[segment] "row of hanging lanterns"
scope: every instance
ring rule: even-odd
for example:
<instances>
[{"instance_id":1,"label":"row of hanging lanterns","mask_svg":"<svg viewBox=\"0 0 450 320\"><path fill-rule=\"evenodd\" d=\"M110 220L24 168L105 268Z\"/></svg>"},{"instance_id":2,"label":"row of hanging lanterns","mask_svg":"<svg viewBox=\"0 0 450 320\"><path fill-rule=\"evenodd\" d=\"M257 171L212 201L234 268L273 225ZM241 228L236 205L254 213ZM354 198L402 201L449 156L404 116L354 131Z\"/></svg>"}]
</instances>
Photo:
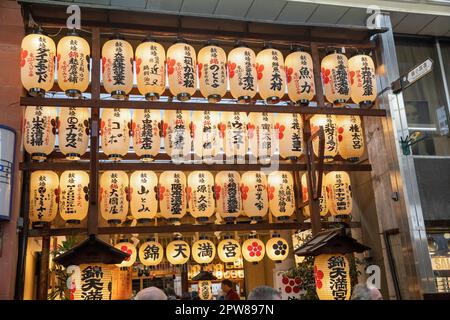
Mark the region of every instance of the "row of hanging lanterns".
<instances>
[{"instance_id":1,"label":"row of hanging lanterns","mask_svg":"<svg viewBox=\"0 0 450 320\"><path fill-rule=\"evenodd\" d=\"M274 154L278 154L283 158L298 158L304 153L303 138L303 121L300 114L280 113L282 114L260 113L229 112L192 111L172 110L165 111L162 118L160 110L134 109L132 117L129 109L103 109L101 117L100 129L102 149L109 159L119 161L130 150L130 138L135 152L142 161L152 161L159 153L163 139L165 151L175 162L184 161L193 157L207 163L213 163L219 154L227 158L236 156L242 158L246 156L265 164L270 162ZM61 108L58 117L56 107L34 107L30 106L26 108L23 129L24 148L34 160L42 161L53 151L57 128L60 151L70 160L78 160L86 151L88 147L90 128L90 114L88 108ZM314 115L310 121L313 135L322 125L325 136L325 161L331 161L338 154L345 160L357 162L364 152L364 143L361 119L357 116ZM314 153L318 155L318 137L313 141Z\"/></svg>"},{"instance_id":2,"label":"row of hanging lanterns","mask_svg":"<svg viewBox=\"0 0 450 320\"><path fill-rule=\"evenodd\" d=\"M202 269L205 271L209 272L215 276L217 280L228 279L243 279L245 274L243 268L243 261L241 257L232 264L232 268L239 268L237 269L231 269L225 270L223 263L210 264L206 266L202 266L198 264L193 265L189 265L188 270L188 280L192 280L193 277L200 273ZM231 264L228 263L229 267Z\"/></svg>"},{"instance_id":3,"label":"row of hanging lanterns","mask_svg":"<svg viewBox=\"0 0 450 320\"><path fill-rule=\"evenodd\" d=\"M294 50L285 59L280 51L270 47L266 47L256 55L253 50L241 44L236 47L227 55L222 48L211 42L201 49L197 55L194 48L183 40L179 40L167 50L167 56L163 46L151 39L147 39L138 46L134 54L132 45L119 35L115 35L102 46L102 75L104 88L114 99L125 99L133 87L133 64L135 60L138 91L149 100L158 100L166 88L166 67L167 69L167 80L171 94L181 101L189 100L197 89L197 81L201 94L211 102L219 102L227 91L227 73L229 82L231 95L241 103L249 103L255 96L258 88L261 98L270 104L279 103L287 90L289 98L294 102L303 105L308 105L315 95L315 87L312 58L310 54L299 49ZM54 60L57 56L57 70L59 87L69 96L78 97L86 90L89 83L89 43L71 30L68 35L60 40L57 47L51 38L40 33L29 34L23 39L21 47L21 77L23 86L32 95L43 95L52 88L54 80ZM351 97L354 103L361 104L372 103L376 97L375 70L373 60L369 55L359 54L348 60L344 54L336 52L325 56L321 63L322 79L325 95L328 101L339 104L344 103Z\"/></svg>"},{"instance_id":4,"label":"row of hanging lanterns","mask_svg":"<svg viewBox=\"0 0 450 320\"><path fill-rule=\"evenodd\" d=\"M229 236L226 237L216 245L210 240L202 236L190 246L189 243L180 238L176 238L168 244L164 250L163 246L153 238L148 239L137 249L135 245L127 239L120 240L114 247L129 254L129 257L115 266L122 267L130 267L138 260L145 266L156 266L160 264L165 256L169 263L173 265L179 265L186 264L191 259L197 263L204 266L212 263L217 256L224 263L230 264L234 263L242 257L248 262L257 263L261 261L265 255L270 259L276 262L280 262L286 259L289 253L289 246L286 240L276 233L264 244L264 242L252 235L240 245L238 241Z\"/></svg>"}]
</instances>

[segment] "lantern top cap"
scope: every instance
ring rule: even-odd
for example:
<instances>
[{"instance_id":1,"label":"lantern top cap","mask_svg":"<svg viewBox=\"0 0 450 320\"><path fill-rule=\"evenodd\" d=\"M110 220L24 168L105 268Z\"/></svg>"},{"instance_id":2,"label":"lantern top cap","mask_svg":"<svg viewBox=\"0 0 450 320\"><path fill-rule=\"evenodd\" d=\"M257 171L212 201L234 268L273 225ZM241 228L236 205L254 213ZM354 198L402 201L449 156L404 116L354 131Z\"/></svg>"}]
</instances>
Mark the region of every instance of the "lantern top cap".
<instances>
[{"instance_id":1,"label":"lantern top cap","mask_svg":"<svg viewBox=\"0 0 450 320\"><path fill-rule=\"evenodd\" d=\"M335 229L321 231L310 239L303 243L303 245L296 249L294 253L298 256L316 256L322 254L344 254L356 252L360 253L370 249L370 248L360 243L355 239L346 235L344 228L337 228Z\"/></svg>"},{"instance_id":2,"label":"lantern top cap","mask_svg":"<svg viewBox=\"0 0 450 320\"><path fill-rule=\"evenodd\" d=\"M236 40L234 46L234 48L239 48L241 47L248 48L248 46L246 44L239 40Z\"/></svg>"},{"instance_id":3,"label":"lantern top cap","mask_svg":"<svg viewBox=\"0 0 450 320\"><path fill-rule=\"evenodd\" d=\"M77 30L78 29L73 28L72 29L68 29L66 36L79 36L79 34Z\"/></svg>"},{"instance_id":4,"label":"lantern top cap","mask_svg":"<svg viewBox=\"0 0 450 320\"><path fill-rule=\"evenodd\" d=\"M206 235L200 235L199 238L199 240L207 240L208 239Z\"/></svg>"},{"instance_id":5,"label":"lantern top cap","mask_svg":"<svg viewBox=\"0 0 450 320\"><path fill-rule=\"evenodd\" d=\"M124 36L121 34L117 32L113 33L110 37L109 40L125 40Z\"/></svg>"},{"instance_id":6,"label":"lantern top cap","mask_svg":"<svg viewBox=\"0 0 450 320\"><path fill-rule=\"evenodd\" d=\"M345 54L345 48L343 47L341 48L326 48L326 55L338 53L341 54Z\"/></svg>"},{"instance_id":7,"label":"lantern top cap","mask_svg":"<svg viewBox=\"0 0 450 320\"><path fill-rule=\"evenodd\" d=\"M234 237L230 234L226 234L224 237L224 239L231 239Z\"/></svg>"},{"instance_id":8,"label":"lantern top cap","mask_svg":"<svg viewBox=\"0 0 450 320\"><path fill-rule=\"evenodd\" d=\"M147 240L145 241L156 241L155 237L149 237L145 239Z\"/></svg>"},{"instance_id":9,"label":"lantern top cap","mask_svg":"<svg viewBox=\"0 0 450 320\"><path fill-rule=\"evenodd\" d=\"M174 44L181 43L186 43L187 45L187 41L182 37L177 37L174 43Z\"/></svg>"},{"instance_id":10,"label":"lantern top cap","mask_svg":"<svg viewBox=\"0 0 450 320\"><path fill-rule=\"evenodd\" d=\"M279 238L280 236L281 235L277 232L274 232L272 235L273 238Z\"/></svg>"},{"instance_id":11,"label":"lantern top cap","mask_svg":"<svg viewBox=\"0 0 450 320\"><path fill-rule=\"evenodd\" d=\"M128 238L120 238L118 242L118 243L129 242L130 242Z\"/></svg>"},{"instance_id":12,"label":"lantern top cap","mask_svg":"<svg viewBox=\"0 0 450 320\"><path fill-rule=\"evenodd\" d=\"M306 49L302 46L297 44L293 45L295 44L291 45L290 49L290 53L299 52L304 52L305 50Z\"/></svg>"},{"instance_id":13,"label":"lantern top cap","mask_svg":"<svg viewBox=\"0 0 450 320\"><path fill-rule=\"evenodd\" d=\"M256 238L256 234L250 234L248 238L251 239L255 239Z\"/></svg>"},{"instance_id":14,"label":"lantern top cap","mask_svg":"<svg viewBox=\"0 0 450 320\"><path fill-rule=\"evenodd\" d=\"M195 281L215 280L217 280L217 277L216 277L210 272L203 270L204 271L200 271L196 276L192 277L192 280Z\"/></svg>"},{"instance_id":15,"label":"lantern top cap","mask_svg":"<svg viewBox=\"0 0 450 320\"><path fill-rule=\"evenodd\" d=\"M156 42L154 38L150 35L147 35L141 42L141 43L150 42Z\"/></svg>"},{"instance_id":16,"label":"lantern top cap","mask_svg":"<svg viewBox=\"0 0 450 320\"><path fill-rule=\"evenodd\" d=\"M219 46L218 42L216 40L210 39L208 40L207 41L204 47L211 46Z\"/></svg>"},{"instance_id":17,"label":"lantern top cap","mask_svg":"<svg viewBox=\"0 0 450 320\"><path fill-rule=\"evenodd\" d=\"M66 267L70 265L77 265L91 263L119 264L126 258L130 256L129 254L122 251L99 239L94 235L90 235L88 238L64 253L56 257L54 261Z\"/></svg>"}]
</instances>

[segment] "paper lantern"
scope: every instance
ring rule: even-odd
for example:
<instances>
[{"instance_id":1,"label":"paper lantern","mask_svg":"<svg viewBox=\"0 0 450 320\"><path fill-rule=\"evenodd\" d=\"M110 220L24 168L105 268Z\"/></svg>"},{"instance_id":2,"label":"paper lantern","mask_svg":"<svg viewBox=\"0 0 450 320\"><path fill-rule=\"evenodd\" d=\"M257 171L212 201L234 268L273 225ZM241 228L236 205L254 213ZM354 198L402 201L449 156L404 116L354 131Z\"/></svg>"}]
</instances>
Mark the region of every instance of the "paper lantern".
<instances>
[{"instance_id":1,"label":"paper lantern","mask_svg":"<svg viewBox=\"0 0 450 320\"><path fill-rule=\"evenodd\" d=\"M278 220L286 220L294 213L295 209L295 202L294 187L293 178L291 173L287 171L274 171L269 174L268 179L268 194L270 211L275 218L276 216Z\"/></svg>"},{"instance_id":2,"label":"paper lantern","mask_svg":"<svg viewBox=\"0 0 450 320\"><path fill-rule=\"evenodd\" d=\"M188 179L188 185L187 194L189 210L190 214L198 221L206 222L214 213L215 211L215 204L213 191L214 189L214 178L212 174L208 171L194 171L189 174Z\"/></svg>"},{"instance_id":3,"label":"paper lantern","mask_svg":"<svg viewBox=\"0 0 450 320\"><path fill-rule=\"evenodd\" d=\"M102 148L103 152L107 155L110 160L119 161L127 154L130 144L130 137L131 117L129 109L121 109L115 108L113 109L103 109L101 116L101 128L100 128Z\"/></svg>"},{"instance_id":4,"label":"paper lantern","mask_svg":"<svg viewBox=\"0 0 450 320\"><path fill-rule=\"evenodd\" d=\"M231 271L228 270L224 272L224 278L226 279L230 279L231 277Z\"/></svg>"},{"instance_id":5,"label":"paper lantern","mask_svg":"<svg viewBox=\"0 0 450 320\"><path fill-rule=\"evenodd\" d=\"M219 138L223 143L223 151L227 159L244 159L247 152L246 139L247 115L243 112L222 112L221 116L221 120L219 124Z\"/></svg>"},{"instance_id":6,"label":"paper lantern","mask_svg":"<svg viewBox=\"0 0 450 320\"><path fill-rule=\"evenodd\" d=\"M266 253L269 258L270 259L278 263L279 263L286 259L289 253L289 246L286 240L282 238L281 238L279 234L273 234L273 236L266 244Z\"/></svg>"},{"instance_id":7,"label":"paper lantern","mask_svg":"<svg viewBox=\"0 0 450 320\"><path fill-rule=\"evenodd\" d=\"M290 100L301 105L307 106L313 98L315 94L315 87L312 56L306 52L298 50L289 54L286 58L285 62L287 86L288 93Z\"/></svg>"},{"instance_id":8,"label":"paper lantern","mask_svg":"<svg viewBox=\"0 0 450 320\"><path fill-rule=\"evenodd\" d=\"M337 120L336 116L332 115L314 115L310 120L311 133L312 135L319 131L321 125L323 128L325 141L324 156L324 162L328 162L332 161L337 154L338 150L338 141ZM319 146L319 137L316 137L313 141L313 147L314 153L318 158Z\"/></svg>"},{"instance_id":9,"label":"paper lantern","mask_svg":"<svg viewBox=\"0 0 450 320\"><path fill-rule=\"evenodd\" d=\"M249 156L259 159L259 163L265 164L270 163L271 157L275 150L275 140L276 138L273 123L274 123L273 114L264 112L260 113L261 112L253 113L255 112L249 114L247 127L248 147L248 152Z\"/></svg>"},{"instance_id":10,"label":"paper lantern","mask_svg":"<svg viewBox=\"0 0 450 320\"><path fill-rule=\"evenodd\" d=\"M49 154L53 151L55 143L55 138L57 122L56 123L57 111L55 107L28 106L26 107L23 126L23 141L25 150L30 154L33 160L44 161Z\"/></svg>"},{"instance_id":11,"label":"paper lantern","mask_svg":"<svg viewBox=\"0 0 450 320\"><path fill-rule=\"evenodd\" d=\"M346 56L343 54L335 52L324 57L321 64L322 81L325 95L327 100L332 103L339 104L345 103L350 97L348 61Z\"/></svg>"},{"instance_id":12,"label":"paper lantern","mask_svg":"<svg viewBox=\"0 0 450 320\"><path fill-rule=\"evenodd\" d=\"M187 263L189 259L190 255L190 248L188 243L182 240L178 239L171 242L167 245L166 250L166 257L169 262L173 265L179 265Z\"/></svg>"},{"instance_id":13,"label":"paper lantern","mask_svg":"<svg viewBox=\"0 0 450 320\"><path fill-rule=\"evenodd\" d=\"M186 179L185 174L181 171L165 171L161 173L159 180L159 196L160 212L162 217L170 221L175 222L179 221L186 213Z\"/></svg>"},{"instance_id":14,"label":"paper lantern","mask_svg":"<svg viewBox=\"0 0 450 320\"><path fill-rule=\"evenodd\" d=\"M349 263L345 256L341 254L321 254L314 258L314 273L316 288L316 292L320 300L349 300L351 295L351 283L349 267Z\"/></svg>"},{"instance_id":15,"label":"paper lantern","mask_svg":"<svg viewBox=\"0 0 450 320\"><path fill-rule=\"evenodd\" d=\"M137 256L137 250L134 244L130 242L126 239L121 239L114 247L119 250L128 254L129 254L129 257L125 258L120 264L116 264L117 267L123 268L130 267L135 263Z\"/></svg>"},{"instance_id":16,"label":"paper lantern","mask_svg":"<svg viewBox=\"0 0 450 320\"><path fill-rule=\"evenodd\" d=\"M21 81L23 86L31 96L44 96L47 91L51 90L54 83L54 68L56 49L54 41L49 37L40 33L33 33L24 37L21 44L20 60L21 74Z\"/></svg>"},{"instance_id":17,"label":"paper lantern","mask_svg":"<svg viewBox=\"0 0 450 320\"><path fill-rule=\"evenodd\" d=\"M246 261L254 263L257 263L263 259L265 254L265 246L263 242L255 237L251 237L245 241L242 245L242 251L243 257Z\"/></svg>"},{"instance_id":18,"label":"paper lantern","mask_svg":"<svg viewBox=\"0 0 450 320\"><path fill-rule=\"evenodd\" d=\"M252 220L261 221L264 216L266 215L269 208L267 189L267 181L266 177L264 173L259 171L247 171L242 175L241 180L241 194L243 202L244 214L251 218Z\"/></svg>"},{"instance_id":19,"label":"paper lantern","mask_svg":"<svg viewBox=\"0 0 450 320\"><path fill-rule=\"evenodd\" d=\"M129 300L132 295L132 282L133 272L132 268L113 268L112 271L112 283L111 296L111 300Z\"/></svg>"},{"instance_id":20,"label":"paper lantern","mask_svg":"<svg viewBox=\"0 0 450 320\"><path fill-rule=\"evenodd\" d=\"M151 40L146 40L139 45L136 49L135 55L136 65L136 70L137 86L140 94L144 95L146 99L151 101L158 100L160 96L164 93L165 87L165 51L163 46Z\"/></svg>"},{"instance_id":21,"label":"paper lantern","mask_svg":"<svg viewBox=\"0 0 450 320\"><path fill-rule=\"evenodd\" d=\"M96 264L80 264L79 266L70 266L66 269L69 274L69 270L74 270L74 267L78 270L69 278L68 283L70 283L69 289L71 296L71 300L111 300L112 290L112 273L115 268L114 266L100 263Z\"/></svg>"},{"instance_id":22,"label":"paper lantern","mask_svg":"<svg viewBox=\"0 0 450 320\"><path fill-rule=\"evenodd\" d=\"M238 46L229 52L227 62L229 82L231 95L241 103L250 103L257 91L257 74L255 66L256 64L256 57L253 50L245 46Z\"/></svg>"},{"instance_id":23,"label":"paper lantern","mask_svg":"<svg viewBox=\"0 0 450 320\"><path fill-rule=\"evenodd\" d=\"M229 237L225 237L225 239L220 242L217 247L218 255L221 261L225 263L232 263L239 259L241 255L241 247L238 241Z\"/></svg>"},{"instance_id":24,"label":"paper lantern","mask_svg":"<svg viewBox=\"0 0 450 320\"><path fill-rule=\"evenodd\" d=\"M79 108L70 107L66 108L60 108L60 111L58 125L58 129L59 147L61 151L66 157L69 160L79 160L82 155L86 152L89 143L90 113L88 108Z\"/></svg>"},{"instance_id":25,"label":"paper lantern","mask_svg":"<svg viewBox=\"0 0 450 320\"><path fill-rule=\"evenodd\" d=\"M140 245L139 252L139 259L142 264L146 266L156 266L160 264L164 256L164 251L162 245L154 240L155 239L148 239L148 240Z\"/></svg>"},{"instance_id":26,"label":"paper lantern","mask_svg":"<svg viewBox=\"0 0 450 320\"><path fill-rule=\"evenodd\" d=\"M213 297L211 285L211 281L207 280L202 280L198 282L198 294L200 299L203 300L212 300Z\"/></svg>"},{"instance_id":27,"label":"paper lantern","mask_svg":"<svg viewBox=\"0 0 450 320\"><path fill-rule=\"evenodd\" d=\"M361 118L358 116L353 116L341 115L337 117L338 146L338 152L341 157L346 160L353 162L357 162L364 153L364 146L363 131L361 123Z\"/></svg>"},{"instance_id":28,"label":"paper lantern","mask_svg":"<svg viewBox=\"0 0 450 320\"><path fill-rule=\"evenodd\" d=\"M178 100L183 101L189 100L195 92L197 88L196 65L196 53L194 48L188 44L183 42L179 42L172 45L167 52L167 64L169 88L172 95L176 96Z\"/></svg>"},{"instance_id":29,"label":"paper lantern","mask_svg":"<svg viewBox=\"0 0 450 320\"><path fill-rule=\"evenodd\" d=\"M157 195L158 178L153 171L134 171L130 177L130 210L133 217L139 223L149 222L151 219L155 219L158 208Z\"/></svg>"},{"instance_id":30,"label":"paper lantern","mask_svg":"<svg viewBox=\"0 0 450 320\"><path fill-rule=\"evenodd\" d=\"M224 268L223 264L222 264L219 263L214 265L214 274L218 280L222 280L223 278Z\"/></svg>"},{"instance_id":31,"label":"paper lantern","mask_svg":"<svg viewBox=\"0 0 450 320\"><path fill-rule=\"evenodd\" d=\"M215 186L214 188L216 204L216 210L220 215L227 222L231 222L235 220L242 212L243 207L242 202L240 186L241 182L240 176L237 171L221 171L216 174L215 180Z\"/></svg>"},{"instance_id":32,"label":"paper lantern","mask_svg":"<svg viewBox=\"0 0 450 320\"><path fill-rule=\"evenodd\" d=\"M212 44L204 47L198 52L198 72L200 92L204 97L208 99L208 102L213 103L219 102L225 94L227 90L226 65L227 59L225 51L216 45Z\"/></svg>"},{"instance_id":33,"label":"paper lantern","mask_svg":"<svg viewBox=\"0 0 450 320\"><path fill-rule=\"evenodd\" d=\"M38 226L42 222L46 223L51 222L55 218L58 211L59 193L59 179L57 174L52 171L35 171L31 173L30 180L30 200L29 217L34 226Z\"/></svg>"},{"instance_id":34,"label":"paper lantern","mask_svg":"<svg viewBox=\"0 0 450 320\"><path fill-rule=\"evenodd\" d=\"M237 270L237 272L238 278L243 279L244 279L244 270Z\"/></svg>"},{"instance_id":35,"label":"paper lantern","mask_svg":"<svg viewBox=\"0 0 450 320\"><path fill-rule=\"evenodd\" d=\"M331 214L338 217L347 216L351 214L352 208L352 200L351 185L350 178L347 172L341 171L333 171L326 174L325 178L329 209Z\"/></svg>"},{"instance_id":36,"label":"paper lantern","mask_svg":"<svg viewBox=\"0 0 450 320\"><path fill-rule=\"evenodd\" d=\"M348 60L349 71L350 81L350 87L351 97L354 103L361 105L366 105L370 106L376 98L377 94L377 87L375 75L375 68L374 63L372 59L369 55L359 54L354 56Z\"/></svg>"},{"instance_id":37,"label":"paper lantern","mask_svg":"<svg viewBox=\"0 0 450 320\"><path fill-rule=\"evenodd\" d=\"M85 219L88 213L89 205L89 174L83 171L65 171L61 174L60 181L60 198L59 211L62 218L64 220L68 223L78 224Z\"/></svg>"},{"instance_id":38,"label":"paper lantern","mask_svg":"<svg viewBox=\"0 0 450 320\"><path fill-rule=\"evenodd\" d=\"M321 216L325 216L327 215L329 211L328 204L326 186L325 175L323 175L322 178L322 184L321 197L319 197L319 202L320 214ZM307 177L307 173L303 173L301 180L302 194L302 200L303 202L307 202L309 198L308 192ZM306 218L310 217L310 212L309 205L304 207L303 208L303 213Z\"/></svg>"},{"instance_id":39,"label":"paper lantern","mask_svg":"<svg viewBox=\"0 0 450 320\"><path fill-rule=\"evenodd\" d=\"M125 99L128 94L131 90L133 85L133 49L130 43L124 40L120 36L116 36L104 44L102 50L102 77L103 85L106 91L111 94L111 97L115 99Z\"/></svg>"},{"instance_id":40,"label":"paper lantern","mask_svg":"<svg viewBox=\"0 0 450 320\"><path fill-rule=\"evenodd\" d=\"M58 84L61 90L65 92L68 97L80 97L86 90L89 84L90 62L90 48L88 42L77 34L74 30L70 30L68 34L59 41L57 47L57 72Z\"/></svg>"},{"instance_id":41,"label":"paper lantern","mask_svg":"<svg viewBox=\"0 0 450 320\"><path fill-rule=\"evenodd\" d=\"M200 264L207 264L211 263L214 259L216 254L216 250L215 246L213 242L205 238L201 238L197 241L192 244L192 257L194 261Z\"/></svg>"},{"instance_id":42,"label":"paper lantern","mask_svg":"<svg viewBox=\"0 0 450 320\"><path fill-rule=\"evenodd\" d=\"M189 160L190 158L191 147L190 120L190 112L185 110L167 110L164 115L163 126L164 145L165 153L170 156L173 162L178 163Z\"/></svg>"},{"instance_id":43,"label":"paper lantern","mask_svg":"<svg viewBox=\"0 0 450 320\"><path fill-rule=\"evenodd\" d=\"M155 156L159 155L161 144L161 115L160 110L142 109L133 109L132 126L133 148L138 157L144 162L153 161Z\"/></svg>"},{"instance_id":44,"label":"paper lantern","mask_svg":"<svg viewBox=\"0 0 450 320\"><path fill-rule=\"evenodd\" d=\"M275 126L274 124L275 135L279 140L279 153L281 157L286 159L291 158L295 159L300 157L304 153L303 138L303 122L302 118L300 114L294 113L293 114L287 113L279 113L276 117Z\"/></svg>"},{"instance_id":45,"label":"paper lantern","mask_svg":"<svg viewBox=\"0 0 450 320\"><path fill-rule=\"evenodd\" d=\"M123 171L105 171L101 176L100 180L99 201L100 207L99 205L101 216L111 224L118 224L125 221L128 211L128 189L129 183L127 174Z\"/></svg>"},{"instance_id":46,"label":"paper lantern","mask_svg":"<svg viewBox=\"0 0 450 320\"><path fill-rule=\"evenodd\" d=\"M212 164L220 149L219 142L218 130L219 116L218 112L202 111L193 111L190 127L194 153L197 159L202 159L203 163Z\"/></svg>"},{"instance_id":47,"label":"paper lantern","mask_svg":"<svg viewBox=\"0 0 450 320\"><path fill-rule=\"evenodd\" d=\"M268 48L259 52L256 57L256 67L259 93L262 99L266 100L267 103L272 104L278 103L285 93L286 78L285 75L284 59L282 53L278 50L272 48Z\"/></svg>"}]
</instances>

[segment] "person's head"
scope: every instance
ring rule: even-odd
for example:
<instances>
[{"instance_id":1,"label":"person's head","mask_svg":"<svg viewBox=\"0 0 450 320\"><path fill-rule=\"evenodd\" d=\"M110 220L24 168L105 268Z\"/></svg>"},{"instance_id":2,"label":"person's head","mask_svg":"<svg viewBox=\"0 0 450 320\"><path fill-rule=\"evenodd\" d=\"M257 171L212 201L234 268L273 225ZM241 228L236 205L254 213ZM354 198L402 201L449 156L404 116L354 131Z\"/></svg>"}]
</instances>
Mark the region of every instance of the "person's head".
<instances>
[{"instance_id":1,"label":"person's head","mask_svg":"<svg viewBox=\"0 0 450 320\"><path fill-rule=\"evenodd\" d=\"M261 286L254 288L250 293L247 300L281 300L281 294L276 290L268 286Z\"/></svg>"},{"instance_id":2,"label":"person's head","mask_svg":"<svg viewBox=\"0 0 450 320\"><path fill-rule=\"evenodd\" d=\"M148 287L138 292L135 297L135 300L167 300L167 295L160 289L156 287Z\"/></svg>"},{"instance_id":3,"label":"person's head","mask_svg":"<svg viewBox=\"0 0 450 320\"><path fill-rule=\"evenodd\" d=\"M192 296L190 292L184 292L183 294L182 292L181 300L192 300Z\"/></svg>"},{"instance_id":4,"label":"person's head","mask_svg":"<svg viewBox=\"0 0 450 320\"><path fill-rule=\"evenodd\" d=\"M352 293L351 300L382 300L383 298L380 292L377 288L370 286L366 284L357 284L354 288Z\"/></svg>"},{"instance_id":5,"label":"person's head","mask_svg":"<svg viewBox=\"0 0 450 320\"><path fill-rule=\"evenodd\" d=\"M221 288L223 292L227 293L231 290L233 289L233 285L232 281L229 280L229 279L226 279L222 280L221 284Z\"/></svg>"}]
</instances>

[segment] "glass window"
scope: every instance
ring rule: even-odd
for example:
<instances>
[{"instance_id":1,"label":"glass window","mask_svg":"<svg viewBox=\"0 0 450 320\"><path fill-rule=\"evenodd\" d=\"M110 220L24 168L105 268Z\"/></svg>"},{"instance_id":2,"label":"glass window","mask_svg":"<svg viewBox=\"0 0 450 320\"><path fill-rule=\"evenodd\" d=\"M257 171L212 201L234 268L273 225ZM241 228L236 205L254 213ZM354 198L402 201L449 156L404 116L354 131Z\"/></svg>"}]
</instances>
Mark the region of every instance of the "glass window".
<instances>
[{"instance_id":1,"label":"glass window","mask_svg":"<svg viewBox=\"0 0 450 320\"><path fill-rule=\"evenodd\" d=\"M445 94L436 45L434 41L425 39L397 37L395 41L400 74L404 74L414 67L428 58L434 60L433 71L403 91L403 95L405 103L405 108L410 134L417 131L420 132L419 142L412 147L412 151L414 155L450 155L450 143L448 133L445 129L445 125L439 124L441 122L448 122L448 107L446 104Z\"/></svg>"}]
</instances>

